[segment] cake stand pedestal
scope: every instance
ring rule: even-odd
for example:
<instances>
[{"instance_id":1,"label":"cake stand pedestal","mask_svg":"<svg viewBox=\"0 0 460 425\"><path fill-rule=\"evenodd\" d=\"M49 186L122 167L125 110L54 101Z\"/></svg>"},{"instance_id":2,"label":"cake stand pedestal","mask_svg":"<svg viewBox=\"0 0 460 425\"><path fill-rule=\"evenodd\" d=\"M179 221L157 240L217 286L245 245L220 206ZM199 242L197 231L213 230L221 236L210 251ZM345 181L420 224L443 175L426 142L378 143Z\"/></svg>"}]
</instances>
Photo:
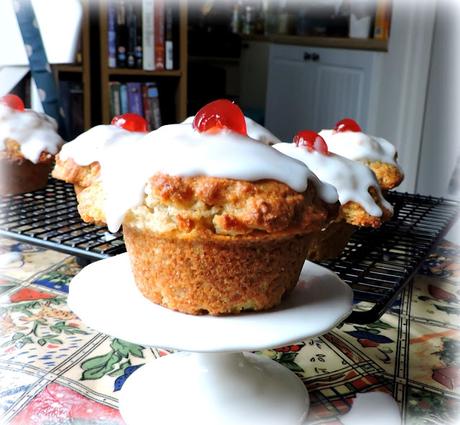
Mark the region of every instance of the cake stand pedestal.
<instances>
[{"instance_id":1,"label":"cake stand pedestal","mask_svg":"<svg viewBox=\"0 0 460 425\"><path fill-rule=\"evenodd\" d=\"M308 394L301 380L293 373L278 363L265 357L245 352L281 346L325 333L347 317L352 307L352 290L333 273L313 263L306 262L296 287L280 306L267 312L247 313L231 316L193 316L173 311L154 304L143 297L136 287L132 276L127 253L86 266L71 282L68 301L70 308L88 325L100 331L137 344L186 351L167 356L149 363L131 376L124 385L120 395L120 412L128 425L163 422L172 425L298 425L305 423L309 405Z\"/></svg>"}]
</instances>

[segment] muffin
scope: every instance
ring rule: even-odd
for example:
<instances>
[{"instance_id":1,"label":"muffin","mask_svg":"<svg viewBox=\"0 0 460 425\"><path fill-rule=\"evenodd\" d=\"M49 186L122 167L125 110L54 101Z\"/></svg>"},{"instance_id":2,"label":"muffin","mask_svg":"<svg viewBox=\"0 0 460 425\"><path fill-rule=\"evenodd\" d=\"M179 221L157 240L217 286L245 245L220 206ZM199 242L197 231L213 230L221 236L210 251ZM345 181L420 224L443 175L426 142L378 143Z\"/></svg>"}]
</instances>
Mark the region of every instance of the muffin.
<instances>
[{"instance_id":1,"label":"muffin","mask_svg":"<svg viewBox=\"0 0 460 425\"><path fill-rule=\"evenodd\" d=\"M150 133L130 138L114 137L97 141L98 148L93 144L103 131L92 129L66 145L58 156L54 176L75 184L85 196L78 208L85 221L106 223L113 232L122 224L125 241L137 287L151 301L171 309L190 314L230 314L248 310L264 310L274 307L296 285L312 234L325 227L338 213L337 193L333 187L323 183L303 164L247 136L244 117L237 106L227 101L217 101L203 107L192 122L164 126ZM106 130L106 135L118 132L110 128Z\"/></svg>"},{"instance_id":2,"label":"muffin","mask_svg":"<svg viewBox=\"0 0 460 425\"><path fill-rule=\"evenodd\" d=\"M54 157L63 141L57 132L57 125L54 119L44 114L24 108L22 100L14 95L6 95L0 99L0 195L25 193L40 189L46 186Z\"/></svg>"},{"instance_id":3,"label":"muffin","mask_svg":"<svg viewBox=\"0 0 460 425\"><path fill-rule=\"evenodd\" d=\"M323 260L336 257L344 248L355 229L361 227L377 228L392 216L393 208L384 198L379 185L373 172L367 167L359 162L350 160L339 155L329 152L327 143L315 132L306 130L297 133L292 143L282 143L272 146L277 150L306 164L310 170L316 174L321 181L331 184L337 189L340 205L340 211L337 219L326 228L316 234L317 238L316 243L310 244L307 258L311 260Z\"/></svg>"},{"instance_id":4,"label":"muffin","mask_svg":"<svg viewBox=\"0 0 460 425\"><path fill-rule=\"evenodd\" d=\"M386 191L395 188L402 182L404 175L401 169L397 163L397 155L395 147L389 142L382 138L365 134L354 120L346 118L336 123L335 129L329 130L320 130L319 135L326 141L329 151L349 159L361 162L367 166L374 172L382 190Z\"/></svg>"}]
</instances>

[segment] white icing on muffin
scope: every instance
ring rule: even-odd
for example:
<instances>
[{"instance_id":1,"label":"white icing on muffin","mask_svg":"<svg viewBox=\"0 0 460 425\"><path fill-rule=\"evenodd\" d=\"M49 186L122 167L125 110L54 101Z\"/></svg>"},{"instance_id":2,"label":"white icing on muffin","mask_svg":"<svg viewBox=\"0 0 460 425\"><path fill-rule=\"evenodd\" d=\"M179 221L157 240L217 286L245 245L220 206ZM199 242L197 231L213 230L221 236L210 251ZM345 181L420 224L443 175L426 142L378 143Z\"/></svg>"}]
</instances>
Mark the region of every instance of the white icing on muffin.
<instances>
[{"instance_id":1,"label":"white icing on muffin","mask_svg":"<svg viewBox=\"0 0 460 425\"><path fill-rule=\"evenodd\" d=\"M396 149L391 143L384 139L379 137L368 135L362 132L347 131L343 132L339 132L327 129L329 130L322 130L318 133L327 143L329 151L349 159L359 161L378 161L391 164L397 166L396 159Z\"/></svg>"},{"instance_id":2,"label":"white icing on muffin","mask_svg":"<svg viewBox=\"0 0 460 425\"><path fill-rule=\"evenodd\" d=\"M359 162L351 160L331 152L327 156L314 150L309 151L306 147L299 147L294 143L280 143L273 146L273 148L281 152L306 164L311 171L316 174L321 181L333 185L337 190L340 202L343 206L348 202L353 201L361 205L367 213L373 216L380 217L383 215L383 211L377 204L369 193L369 188L374 188L381 200L383 206L392 212L392 206L383 197L381 193L380 187L373 172L367 167Z\"/></svg>"},{"instance_id":3,"label":"white icing on muffin","mask_svg":"<svg viewBox=\"0 0 460 425\"><path fill-rule=\"evenodd\" d=\"M304 192L309 182L316 186L319 196L327 203L335 203L338 198L335 188L330 185L322 183L304 164L281 153L269 146L241 134L225 129L217 133L201 133L193 129L191 122L164 126L150 133L140 133L130 132L111 125L94 127L63 147L60 157L63 161L71 157L78 165L85 166L95 161L100 162L102 183L105 194L105 212L109 229L114 232L119 228L124 216L128 210L141 204L145 193L145 186L149 178L158 173L185 177L204 176L253 181L269 179L284 183L297 192Z\"/></svg>"},{"instance_id":4,"label":"white icing on muffin","mask_svg":"<svg viewBox=\"0 0 460 425\"><path fill-rule=\"evenodd\" d=\"M20 151L24 157L34 163L38 162L42 152L47 152L54 155L58 152L60 147L64 142L57 132L57 122L46 114L27 109L23 111L19 111L0 103L0 150L5 150L5 142L10 139L16 141L20 147Z\"/></svg>"}]
</instances>

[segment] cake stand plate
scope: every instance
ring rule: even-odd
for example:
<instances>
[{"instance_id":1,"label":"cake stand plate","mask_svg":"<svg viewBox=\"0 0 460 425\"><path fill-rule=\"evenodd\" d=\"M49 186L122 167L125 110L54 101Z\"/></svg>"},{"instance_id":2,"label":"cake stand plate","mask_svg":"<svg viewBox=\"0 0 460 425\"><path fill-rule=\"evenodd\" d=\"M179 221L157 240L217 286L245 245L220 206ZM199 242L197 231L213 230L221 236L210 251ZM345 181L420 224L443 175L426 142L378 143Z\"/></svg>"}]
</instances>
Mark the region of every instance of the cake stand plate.
<instances>
[{"instance_id":1,"label":"cake stand plate","mask_svg":"<svg viewBox=\"0 0 460 425\"><path fill-rule=\"evenodd\" d=\"M142 345L198 352L228 352L253 351L280 346L325 333L342 321L349 315L352 305L352 290L332 272L311 262L305 262L297 286L279 307L265 312L252 312L226 316L212 316L208 315L194 316L173 311L152 303L138 291L133 278L127 254L123 254L90 264L74 277L70 285L68 305L87 325L104 333Z\"/></svg>"},{"instance_id":2,"label":"cake stand plate","mask_svg":"<svg viewBox=\"0 0 460 425\"><path fill-rule=\"evenodd\" d=\"M154 304L144 298L137 288L133 279L127 253L88 265L71 281L68 302L70 308L88 325L100 331L136 344L188 351L170 355L154 361L141 368L126 381L120 395L120 411L127 424L131 425L164 421L171 425L230 425L239 424L290 425L305 424L309 403L308 394L301 380L286 368L274 361L262 356L241 352L258 350L285 345L327 332L348 316L352 307L352 290L333 273L324 268L309 262L305 262L298 284L278 308L266 312L246 313L230 316L193 316L173 311Z\"/></svg>"}]
</instances>

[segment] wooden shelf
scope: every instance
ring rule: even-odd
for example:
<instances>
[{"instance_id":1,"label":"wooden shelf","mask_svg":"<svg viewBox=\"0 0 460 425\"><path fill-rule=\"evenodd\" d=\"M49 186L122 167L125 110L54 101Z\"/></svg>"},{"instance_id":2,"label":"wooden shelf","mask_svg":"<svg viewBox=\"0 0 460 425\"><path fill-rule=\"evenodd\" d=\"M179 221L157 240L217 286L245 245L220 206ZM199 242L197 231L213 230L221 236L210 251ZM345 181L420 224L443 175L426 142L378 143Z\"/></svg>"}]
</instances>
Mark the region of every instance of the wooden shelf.
<instances>
[{"instance_id":1,"label":"wooden shelf","mask_svg":"<svg viewBox=\"0 0 460 425\"><path fill-rule=\"evenodd\" d=\"M79 73L83 72L83 66L79 64L54 64L53 66L52 64L52 69L59 73L63 72L72 73Z\"/></svg>"},{"instance_id":2,"label":"wooden shelf","mask_svg":"<svg viewBox=\"0 0 460 425\"><path fill-rule=\"evenodd\" d=\"M125 76L153 77L182 77L182 70L175 70L153 71L148 71L140 69L118 68L108 68L108 75Z\"/></svg>"},{"instance_id":3,"label":"wooden shelf","mask_svg":"<svg viewBox=\"0 0 460 425\"><path fill-rule=\"evenodd\" d=\"M272 35L242 35L243 40L267 42L271 43L309 46L335 48L377 51L388 51L388 40L351 38L327 37L304 36L288 35L280 35L274 34Z\"/></svg>"}]
</instances>

